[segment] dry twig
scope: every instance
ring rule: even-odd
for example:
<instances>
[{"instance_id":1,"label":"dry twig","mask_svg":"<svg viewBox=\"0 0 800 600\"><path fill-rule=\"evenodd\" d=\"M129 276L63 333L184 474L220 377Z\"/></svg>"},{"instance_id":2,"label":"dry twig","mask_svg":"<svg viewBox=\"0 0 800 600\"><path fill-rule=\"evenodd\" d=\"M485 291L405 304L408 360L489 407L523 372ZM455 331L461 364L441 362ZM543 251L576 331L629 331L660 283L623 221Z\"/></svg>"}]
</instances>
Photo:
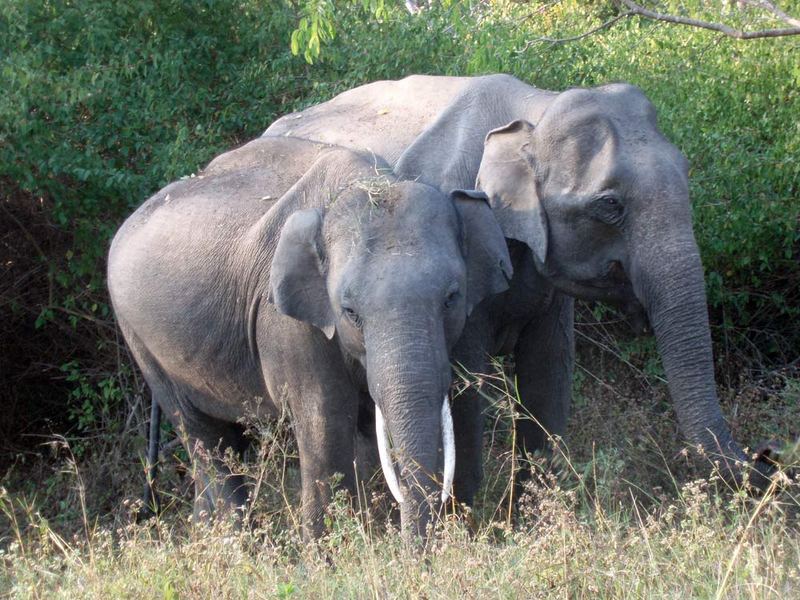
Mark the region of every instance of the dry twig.
<instances>
[{"instance_id":1,"label":"dry twig","mask_svg":"<svg viewBox=\"0 0 800 600\"><path fill-rule=\"evenodd\" d=\"M652 11L630 0L616 0L620 6L629 9L609 19L598 26L577 35L560 38L538 37L528 41L517 53L523 53L536 43L545 43L556 44L577 41L583 39L613 26L621 20L635 16L668 23L688 26L705 29L721 33L727 36L742 40L800 35L800 19L793 17L782 10L772 2L768 0L738 0L742 3L770 13L774 19L784 22L791 27L754 30L750 31L734 28L722 23L717 23Z\"/></svg>"},{"instance_id":2,"label":"dry twig","mask_svg":"<svg viewBox=\"0 0 800 600\"><path fill-rule=\"evenodd\" d=\"M788 36L800 34L800 20L791 17L767 0L745 0L746 3L770 12L778 19L792 26L788 28L772 29L765 29L754 31L747 31L733 28L725 24L709 22L690 18L655 12L645 8L631 0L618 0L629 9L629 14L669 23L691 26L719 32L727 36L742 40L749 39Z\"/></svg>"}]
</instances>

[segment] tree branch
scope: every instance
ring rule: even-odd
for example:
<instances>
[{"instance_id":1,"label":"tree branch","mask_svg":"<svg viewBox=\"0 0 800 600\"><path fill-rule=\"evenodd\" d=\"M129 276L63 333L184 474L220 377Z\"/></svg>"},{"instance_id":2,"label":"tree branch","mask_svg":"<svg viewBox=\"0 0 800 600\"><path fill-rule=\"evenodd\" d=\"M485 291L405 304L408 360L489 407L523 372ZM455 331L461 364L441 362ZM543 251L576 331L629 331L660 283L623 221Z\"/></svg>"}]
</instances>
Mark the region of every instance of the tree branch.
<instances>
[{"instance_id":1,"label":"tree branch","mask_svg":"<svg viewBox=\"0 0 800 600\"><path fill-rule=\"evenodd\" d=\"M772 13L779 19L794 27L800 27L800 19L795 18L787 14L774 4L768 0L742 0L748 4L762 9Z\"/></svg>"},{"instance_id":2,"label":"tree branch","mask_svg":"<svg viewBox=\"0 0 800 600\"><path fill-rule=\"evenodd\" d=\"M754 31L746 31L732 28L724 24L708 22L689 18L655 12L638 5L631 0L617 0L629 9L630 13L654 20L706 29L722 33L730 37L743 40L750 39L800 35L800 21L789 16L767 0L747 1L770 12L784 22L796 26L780 29L769 29Z\"/></svg>"},{"instance_id":3,"label":"tree branch","mask_svg":"<svg viewBox=\"0 0 800 600\"><path fill-rule=\"evenodd\" d=\"M556 38L538 37L526 42L525 46L516 53L525 52L529 47L535 43L545 42L555 44L576 41L587 37L612 26L620 20L637 14L635 11L627 11L629 12L619 14L600 25L590 30L578 35L562 38Z\"/></svg>"}]
</instances>

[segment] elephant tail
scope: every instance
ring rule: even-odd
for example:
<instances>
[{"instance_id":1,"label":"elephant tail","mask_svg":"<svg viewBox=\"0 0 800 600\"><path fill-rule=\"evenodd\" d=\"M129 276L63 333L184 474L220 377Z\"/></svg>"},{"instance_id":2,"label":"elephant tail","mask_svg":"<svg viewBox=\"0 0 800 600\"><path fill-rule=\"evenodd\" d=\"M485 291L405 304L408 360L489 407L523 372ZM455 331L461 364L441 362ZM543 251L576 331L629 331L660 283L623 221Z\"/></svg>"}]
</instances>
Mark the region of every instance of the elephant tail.
<instances>
[{"instance_id":1,"label":"elephant tail","mask_svg":"<svg viewBox=\"0 0 800 600\"><path fill-rule=\"evenodd\" d=\"M155 398L151 398L151 406L146 465L146 479L142 496L143 504L137 515L137 521L141 522L159 514L160 510L160 500L155 486L158 470L158 461L160 449L160 433L161 409Z\"/></svg>"}]
</instances>

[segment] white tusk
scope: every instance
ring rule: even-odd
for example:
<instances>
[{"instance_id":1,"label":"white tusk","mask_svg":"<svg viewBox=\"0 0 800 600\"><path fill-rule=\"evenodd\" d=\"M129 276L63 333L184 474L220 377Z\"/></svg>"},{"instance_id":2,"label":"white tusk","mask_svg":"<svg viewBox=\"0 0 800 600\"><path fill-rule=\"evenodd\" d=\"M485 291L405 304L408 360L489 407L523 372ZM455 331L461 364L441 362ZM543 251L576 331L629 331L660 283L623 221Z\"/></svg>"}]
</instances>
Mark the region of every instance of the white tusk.
<instances>
[{"instance_id":1,"label":"white tusk","mask_svg":"<svg viewBox=\"0 0 800 600\"><path fill-rule=\"evenodd\" d=\"M455 462L456 458L455 453L454 430L452 417L447 394L444 397L441 413L444 460L443 485L443 489L441 495L442 502L446 502L451 495L455 469Z\"/></svg>"},{"instance_id":2,"label":"white tusk","mask_svg":"<svg viewBox=\"0 0 800 600\"><path fill-rule=\"evenodd\" d=\"M396 474L394 464L390 456L389 451L388 436L386 432L384 419L379 408L376 403L375 408L376 432L379 454L383 472L390 490L398 504L403 502L403 497Z\"/></svg>"}]
</instances>

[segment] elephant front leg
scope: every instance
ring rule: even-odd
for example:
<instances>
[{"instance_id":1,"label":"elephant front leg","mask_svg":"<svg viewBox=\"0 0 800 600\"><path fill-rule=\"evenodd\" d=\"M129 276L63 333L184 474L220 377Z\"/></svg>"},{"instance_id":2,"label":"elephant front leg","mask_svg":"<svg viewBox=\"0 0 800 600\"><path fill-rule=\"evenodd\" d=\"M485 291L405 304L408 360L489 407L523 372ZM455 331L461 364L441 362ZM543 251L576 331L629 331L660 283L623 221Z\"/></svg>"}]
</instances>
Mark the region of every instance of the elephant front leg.
<instances>
[{"instance_id":1,"label":"elephant front leg","mask_svg":"<svg viewBox=\"0 0 800 600\"><path fill-rule=\"evenodd\" d=\"M557 293L548 311L523 329L516 345L515 352L518 391L521 403L521 414L516 422L518 446L517 451L525 458L528 454L541 453L548 457L552 455L554 438L564 436L570 411L572 378L574 362L574 304L572 298ZM524 461L516 475L514 496L518 499L523 490L523 485L531 476L529 465Z\"/></svg>"},{"instance_id":2,"label":"elephant front leg","mask_svg":"<svg viewBox=\"0 0 800 600\"><path fill-rule=\"evenodd\" d=\"M471 507L483 478L483 457L482 452L485 415L485 402L482 395L482 375L490 372L488 355L489 341L489 331L488 318L476 312L469 322L454 351L455 376L453 380L465 384L460 392L455 393L452 404L452 411L456 448L456 464L454 482L454 497L460 503Z\"/></svg>"},{"instance_id":3,"label":"elephant front leg","mask_svg":"<svg viewBox=\"0 0 800 600\"><path fill-rule=\"evenodd\" d=\"M353 497L356 491L355 444L357 417L357 395L353 394L352 399L320 398L315 402L304 401L302 407L293 408L294 423L300 459L301 481L301 504L303 535L306 540L319 539L325 531L325 514L332 501L336 490L344 489Z\"/></svg>"},{"instance_id":4,"label":"elephant front leg","mask_svg":"<svg viewBox=\"0 0 800 600\"><path fill-rule=\"evenodd\" d=\"M452 403L452 414L456 446L456 466L454 480L454 496L457 502L469 506L473 505L475 496L481 484L483 477L482 446L484 422L485 418L482 399L477 389L470 387L456 396Z\"/></svg>"}]
</instances>

